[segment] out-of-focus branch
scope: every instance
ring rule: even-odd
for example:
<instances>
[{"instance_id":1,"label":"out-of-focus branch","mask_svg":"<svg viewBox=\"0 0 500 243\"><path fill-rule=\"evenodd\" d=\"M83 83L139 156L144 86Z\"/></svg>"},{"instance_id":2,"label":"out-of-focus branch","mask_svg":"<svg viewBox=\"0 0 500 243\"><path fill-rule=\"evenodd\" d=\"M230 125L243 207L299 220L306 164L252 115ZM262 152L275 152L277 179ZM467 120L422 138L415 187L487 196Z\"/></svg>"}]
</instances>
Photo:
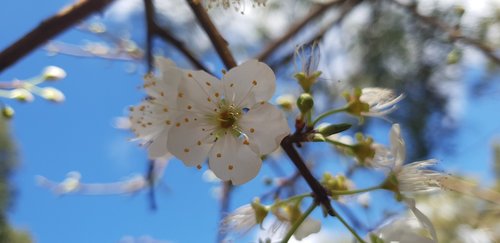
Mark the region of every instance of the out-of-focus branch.
<instances>
[{"instance_id":1,"label":"out-of-focus branch","mask_svg":"<svg viewBox=\"0 0 500 243\"><path fill-rule=\"evenodd\" d=\"M210 72L191 51L186 48L183 42L174 37L167 29L161 27L158 23L156 19L156 15L155 11L154 4L151 0L144 0L145 11L145 15L147 25L146 42L146 58L148 65L148 70L152 69L152 64L153 38L156 36L167 42L171 44L179 51L190 61L193 66L197 68L205 71Z\"/></svg>"},{"instance_id":2,"label":"out-of-focus branch","mask_svg":"<svg viewBox=\"0 0 500 243\"><path fill-rule=\"evenodd\" d=\"M306 16L301 20L297 22L292 26L290 28L284 35L273 41L259 54L255 58L262 61L264 61L267 59L283 44L299 32L309 23L317 18L321 16L331 7L342 3L347 0L335 0L323 5L319 5L315 8Z\"/></svg>"},{"instance_id":3,"label":"out-of-focus branch","mask_svg":"<svg viewBox=\"0 0 500 243\"><path fill-rule=\"evenodd\" d=\"M343 20L351 11L356 6L364 0L352 0L345 2L340 11L339 15L329 21L313 36L307 40L304 44L311 44L315 41L321 40L330 29L334 26L340 24ZM294 53L292 50L289 54L284 56L270 65L273 69L286 63L292 59L294 55Z\"/></svg>"},{"instance_id":4,"label":"out-of-focus branch","mask_svg":"<svg viewBox=\"0 0 500 243\"><path fill-rule=\"evenodd\" d=\"M457 41L461 41L466 44L470 45L478 49L485 55L493 61L498 64L500 64L500 57L494 54L495 49L487 44L480 40L476 39L466 36L464 36L459 28L452 27L436 18L431 16L425 16L419 13L415 5L410 5L404 4L396 0L389 0L394 4L407 10L414 17L420 21L447 34L451 41L455 42Z\"/></svg>"},{"instance_id":5,"label":"out-of-focus branch","mask_svg":"<svg viewBox=\"0 0 500 243\"><path fill-rule=\"evenodd\" d=\"M222 60L227 69L231 69L237 65L235 60L230 50L229 50L227 41L224 39L211 20L209 16L204 8L199 1L186 0L198 20L199 23L208 35L218 54Z\"/></svg>"},{"instance_id":6,"label":"out-of-focus branch","mask_svg":"<svg viewBox=\"0 0 500 243\"><path fill-rule=\"evenodd\" d=\"M230 203L231 193L233 189L231 182L222 182L222 191L221 195L220 216L220 223L226 215L225 214L230 211L229 210ZM222 230L218 230L217 238L216 242L224 242L224 238L226 237L227 232L226 232Z\"/></svg>"},{"instance_id":7,"label":"out-of-focus branch","mask_svg":"<svg viewBox=\"0 0 500 243\"><path fill-rule=\"evenodd\" d=\"M43 21L35 28L26 34L1 52L0 53L0 72L12 65L44 43L53 38L67 29L73 26L91 14L100 11L110 4L114 0L81 0L71 6L67 7L60 11L55 15Z\"/></svg>"}]
</instances>

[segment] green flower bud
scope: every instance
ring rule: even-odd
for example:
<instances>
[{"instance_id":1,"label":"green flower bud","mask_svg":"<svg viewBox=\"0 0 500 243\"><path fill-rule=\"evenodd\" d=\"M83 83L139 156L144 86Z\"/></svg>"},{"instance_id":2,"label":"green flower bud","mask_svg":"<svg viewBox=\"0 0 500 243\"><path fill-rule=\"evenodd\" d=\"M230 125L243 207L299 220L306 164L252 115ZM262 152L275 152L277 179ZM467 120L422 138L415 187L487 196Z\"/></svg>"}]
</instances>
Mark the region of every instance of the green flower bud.
<instances>
[{"instance_id":1,"label":"green flower bud","mask_svg":"<svg viewBox=\"0 0 500 243\"><path fill-rule=\"evenodd\" d=\"M319 133L326 137L331 135L339 133L348 129L353 125L345 123L341 123L339 124L332 124L320 127L318 130Z\"/></svg>"},{"instance_id":2,"label":"green flower bud","mask_svg":"<svg viewBox=\"0 0 500 243\"><path fill-rule=\"evenodd\" d=\"M15 113L14 109L12 107L8 106L4 106L1 111L4 118L9 119L13 118L13 117Z\"/></svg>"},{"instance_id":3,"label":"green flower bud","mask_svg":"<svg viewBox=\"0 0 500 243\"><path fill-rule=\"evenodd\" d=\"M297 100L297 105L302 114L304 114L308 112L312 109L314 105L314 101L312 96L311 95L307 93L302 93Z\"/></svg>"}]
</instances>

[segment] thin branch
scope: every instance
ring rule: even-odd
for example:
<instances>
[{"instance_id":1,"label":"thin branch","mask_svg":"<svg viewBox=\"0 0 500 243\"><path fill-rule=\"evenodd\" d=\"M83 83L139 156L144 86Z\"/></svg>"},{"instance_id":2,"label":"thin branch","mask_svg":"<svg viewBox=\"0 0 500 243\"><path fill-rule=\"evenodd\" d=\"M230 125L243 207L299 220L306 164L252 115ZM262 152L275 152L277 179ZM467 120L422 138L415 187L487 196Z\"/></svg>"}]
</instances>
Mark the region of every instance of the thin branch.
<instances>
[{"instance_id":1,"label":"thin branch","mask_svg":"<svg viewBox=\"0 0 500 243\"><path fill-rule=\"evenodd\" d=\"M441 31L447 34L450 39L454 42L461 41L480 50L481 52L493 61L498 64L500 64L500 58L494 54L495 49L480 40L469 37L463 35L460 29L448 25L437 18L430 16L425 16L419 13L415 5L410 5L404 4L396 0L389 0L394 4L405 9L413 15L417 19L424 23Z\"/></svg>"},{"instance_id":2,"label":"thin branch","mask_svg":"<svg viewBox=\"0 0 500 243\"><path fill-rule=\"evenodd\" d=\"M325 35L332 27L337 25L341 23L344 19L352 10L356 6L364 0L354 0L352 1L347 1L342 7L340 11L339 15L329 21L313 36L307 40L304 44L308 45L313 43L313 42L321 40ZM294 51L291 51L289 54L284 56L278 60L274 62L270 65L274 70L278 66L282 65L282 64L286 63L292 59L294 55Z\"/></svg>"},{"instance_id":3,"label":"thin branch","mask_svg":"<svg viewBox=\"0 0 500 243\"><path fill-rule=\"evenodd\" d=\"M335 0L323 5L319 5L315 8L306 16L302 20L297 22L292 26L290 28L284 35L270 43L261 53L256 56L256 59L263 61L267 59L283 44L303 29L309 23L317 18L321 16L331 7L346 1L347 0Z\"/></svg>"},{"instance_id":4,"label":"thin branch","mask_svg":"<svg viewBox=\"0 0 500 243\"><path fill-rule=\"evenodd\" d=\"M293 141L295 140L291 136L287 136L282 140L281 145L282 148L292 161L307 183L312 190L314 194L316 199L320 202L329 215L334 216L336 215L330 203L330 199L329 198L326 190L312 174L306 165L302 158L297 151L293 146Z\"/></svg>"},{"instance_id":5,"label":"thin branch","mask_svg":"<svg viewBox=\"0 0 500 243\"><path fill-rule=\"evenodd\" d=\"M94 13L102 10L114 0L81 0L73 5L62 10L55 15L43 21L35 28L26 34L1 52L0 53L0 72L12 65L44 43L60 34L67 29L73 26L90 15Z\"/></svg>"},{"instance_id":6,"label":"thin branch","mask_svg":"<svg viewBox=\"0 0 500 243\"><path fill-rule=\"evenodd\" d=\"M153 38L155 34L154 29L155 31L155 23L156 23L155 19L156 17L154 7L152 0L144 0L145 15L146 23L146 55L147 71L151 71L153 67L153 55L152 51L153 47Z\"/></svg>"},{"instance_id":7,"label":"thin branch","mask_svg":"<svg viewBox=\"0 0 500 243\"><path fill-rule=\"evenodd\" d=\"M231 69L237 65L235 60L230 50L229 50L227 41L222 37L220 33L215 26L204 8L201 3L190 0L185 0L189 5L197 18L199 23L208 35L218 54L222 60L227 69Z\"/></svg>"}]
</instances>

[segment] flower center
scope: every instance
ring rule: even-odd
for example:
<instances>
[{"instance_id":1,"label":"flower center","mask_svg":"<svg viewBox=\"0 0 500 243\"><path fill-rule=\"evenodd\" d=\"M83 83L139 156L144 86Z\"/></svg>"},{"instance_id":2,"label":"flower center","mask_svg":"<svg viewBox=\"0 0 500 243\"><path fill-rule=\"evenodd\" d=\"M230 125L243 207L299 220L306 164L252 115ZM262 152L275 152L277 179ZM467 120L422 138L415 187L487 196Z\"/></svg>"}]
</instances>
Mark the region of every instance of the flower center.
<instances>
[{"instance_id":1,"label":"flower center","mask_svg":"<svg viewBox=\"0 0 500 243\"><path fill-rule=\"evenodd\" d=\"M233 105L228 105L223 103L219 114L218 115L217 120L219 124L219 127L225 129L232 128L238 120L241 117L242 113L241 109L238 108Z\"/></svg>"}]
</instances>

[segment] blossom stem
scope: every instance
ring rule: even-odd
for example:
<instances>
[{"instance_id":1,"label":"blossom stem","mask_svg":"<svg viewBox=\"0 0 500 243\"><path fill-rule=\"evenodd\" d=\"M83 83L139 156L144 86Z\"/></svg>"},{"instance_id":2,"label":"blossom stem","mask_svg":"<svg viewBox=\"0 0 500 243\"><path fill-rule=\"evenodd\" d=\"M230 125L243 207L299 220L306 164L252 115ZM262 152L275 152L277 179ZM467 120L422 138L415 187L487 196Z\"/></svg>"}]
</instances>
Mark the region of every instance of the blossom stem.
<instances>
[{"instance_id":1,"label":"blossom stem","mask_svg":"<svg viewBox=\"0 0 500 243\"><path fill-rule=\"evenodd\" d=\"M353 145L351 145L339 142L340 141L336 141L328 138L325 138L325 141L332 144L337 146L344 147L351 149L353 148Z\"/></svg>"},{"instance_id":2,"label":"blossom stem","mask_svg":"<svg viewBox=\"0 0 500 243\"><path fill-rule=\"evenodd\" d=\"M304 221L312 212L319 204L319 203L316 199L309 207L294 223L281 242L283 243L287 243L292 236Z\"/></svg>"},{"instance_id":3,"label":"blossom stem","mask_svg":"<svg viewBox=\"0 0 500 243\"><path fill-rule=\"evenodd\" d=\"M342 112L347 110L348 108L349 107L344 107L342 108L330 110L321 114L313 121L311 125L314 126L320 121L325 118L336 113Z\"/></svg>"},{"instance_id":4,"label":"blossom stem","mask_svg":"<svg viewBox=\"0 0 500 243\"><path fill-rule=\"evenodd\" d=\"M350 195L355 194L372 191L375 190L381 189L381 186L379 185L380 186L376 186L363 189L356 190L344 191L331 191L329 192L333 195Z\"/></svg>"},{"instance_id":5,"label":"blossom stem","mask_svg":"<svg viewBox=\"0 0 500 243\"><path fill-rule=\"evenodd\" d=\"M351 233L358 241L362 243L366 243L358 234L338 213L337 212L336 216L339 220Z\"/></svg>"}]
</instances>

